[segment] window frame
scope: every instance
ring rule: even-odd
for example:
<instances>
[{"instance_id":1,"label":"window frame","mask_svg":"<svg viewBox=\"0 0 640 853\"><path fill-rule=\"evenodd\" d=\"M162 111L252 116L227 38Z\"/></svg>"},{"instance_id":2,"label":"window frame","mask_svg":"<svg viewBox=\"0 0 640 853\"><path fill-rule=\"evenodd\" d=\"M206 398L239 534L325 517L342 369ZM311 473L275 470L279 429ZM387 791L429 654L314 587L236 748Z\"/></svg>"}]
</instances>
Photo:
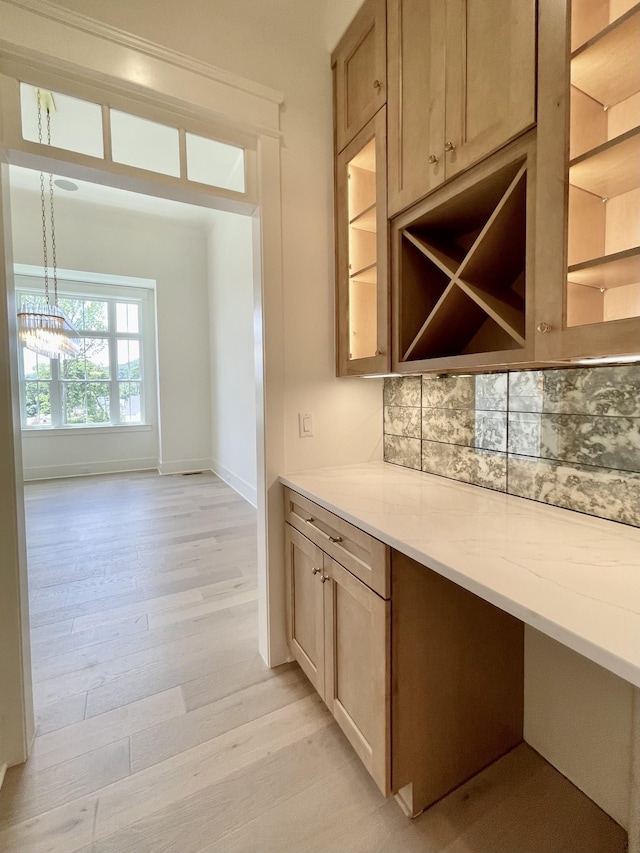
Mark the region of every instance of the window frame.
<instances>
[{"instance_id":1,"label":"window frame","mask_svg":"<svg viewBox=\"0 0 640 853\"><path fill-rule=\"evenodd\" d=\"M132 98L119 91L110 91L108 98L93 86L49 74L41 76L31 68L20 68L14 77L7 76L11 68L0 75L0 135L5 146L18 153L15 164L28 166L34 156L45 156L56 161L56 171L62 173L65 162L106 172L138 182L140 192L156 195L159 184L179 201L186 190L196 204L253 216L258 205L257 138L255 133L191 112L164 109L157 104ZM23 137L21 84L77 99L102 109L102 155L96 156L27 139ZM178 131L179 176L168 174L114 161L111 150L111 109ZM243 152L244 190L232 190L189 179L187 173L186 133L237 148Z\"/></svg>"},{"instance_id":2,"label":"window frame","mask_svg":"<svg viewBox=\"0 0 640 853\"><path fill-rule=\"evenodd\" d=\"M154 381L155 335L154 291L147 287L98 283L85 280L67 281L58 279L58 298L107 302L108 327L107 331L78 329L81 339L106 339L109 343L109 379L78 380L64 379L62 359L50 359L50 378L45 380L31 380L26 378L24 364L24 345L18 345L21 427L23 432L39 434L69 434L75 431L114 430L124 431L146 429L152 426L151 414L155 409ZM109 384L109 421L72 424L64 422L64 385L73 382L103 382ZM27 424L26 391L28 382L50 383L51 424ZM136 341L139 347L139 379L120 379L118 368L118 341ZM140 383L140 420L135 422L121 421L120 404L120 384L133 382ZM20 306L23 296L43 297L44 293L41 279L35 276L16 273L16 304ZM118 302L138 305L138 332L118 332L116 312Z\"/></svg>"}]
</instances>

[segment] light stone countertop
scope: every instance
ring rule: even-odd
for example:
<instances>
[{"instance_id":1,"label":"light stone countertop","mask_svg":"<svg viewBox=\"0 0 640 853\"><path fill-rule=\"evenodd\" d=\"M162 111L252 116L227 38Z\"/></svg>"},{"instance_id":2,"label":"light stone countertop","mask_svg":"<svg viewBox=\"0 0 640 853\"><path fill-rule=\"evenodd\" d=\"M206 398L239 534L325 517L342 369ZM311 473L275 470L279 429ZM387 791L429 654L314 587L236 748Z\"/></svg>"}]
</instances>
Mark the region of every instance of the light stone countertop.
<instances>
[{"instance_id":1,"label":"light stone countertop","mask_svg":"<svg viewBox=\"0 0 640 853\"><path fill-rule=\"evenodd\" d=\"M639 687L640 683L640 529L381 462L376 462L283 475L281 482L363 530Z\"/></svg>"}]
</instances>

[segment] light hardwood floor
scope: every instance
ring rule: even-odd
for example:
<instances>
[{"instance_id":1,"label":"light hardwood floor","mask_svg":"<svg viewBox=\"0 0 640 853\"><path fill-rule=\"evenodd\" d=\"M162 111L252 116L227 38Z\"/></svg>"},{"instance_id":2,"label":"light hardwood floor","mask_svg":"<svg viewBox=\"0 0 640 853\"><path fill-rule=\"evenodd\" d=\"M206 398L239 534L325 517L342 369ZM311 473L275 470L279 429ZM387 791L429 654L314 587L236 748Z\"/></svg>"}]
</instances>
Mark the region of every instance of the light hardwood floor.
<instances>
[{"instance_id":1,"label":"light hardwood floor","mask_svg":"<svg viewBox=\"0 0 640 853\"><path fill-rule=\"evenodd\" d=\"M162 477L141 473L32 484L26 487L35 698L38 729L31 760L23 767L9 769L0 797L0 850L4 853L212 853L216 851L371 851L455 851L459 853L542 853L546 851L623 851L625 833L534 753L523 745L414 821L407 820L392 799L386 803L296 664L268 670L257 653L255 512L244 500L211 474Z\"/></svg>"}]
</instances>

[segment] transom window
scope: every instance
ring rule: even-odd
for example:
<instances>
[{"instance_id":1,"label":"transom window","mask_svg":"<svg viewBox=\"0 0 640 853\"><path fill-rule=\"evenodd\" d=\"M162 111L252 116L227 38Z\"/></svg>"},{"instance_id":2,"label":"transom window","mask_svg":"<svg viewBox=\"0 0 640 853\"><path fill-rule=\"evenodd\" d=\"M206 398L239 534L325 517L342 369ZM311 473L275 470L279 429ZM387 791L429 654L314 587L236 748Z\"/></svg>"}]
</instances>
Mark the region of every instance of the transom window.
<instances>
[{"instance_id":1,"label":"transom window","mask_svg":"<svg viewBox=\"0 0 640 853\"><path fill-rule=\"evenodd\" d=\"M131 297L97 295L92 293L67 295L59 297L59 305L80 334L80 351L76 358L50 359L20 346L22 426L28 429L44 429L136 424L145 423L145 381L143 365L144 328L143 309L148 293L132 289ZM45 301L42 291L19 288L17 292L18 306L43 305Z\"/></svg>"},{"instance_id":2,"label":"transom window","mask_svg":"<svg viewBox=\"0 0 640 853\"><path fill-rule=\"evenodd\" d=\"M41 142L42 127L38 120L38 91L42 101L44 111L50 104L52 110L49 127L52 145L58 148L126 166L193 182L206 186L241 194L251 193L252 169L247 173L249 150L241 145L200 135L181 127L169 125L105 105L105 110L98 104L65 94L43 89L20 82L20 103L22 136L25 141ZM109 141L106 152L104 144L105 135Z\"/></svg>"}]
</instances>

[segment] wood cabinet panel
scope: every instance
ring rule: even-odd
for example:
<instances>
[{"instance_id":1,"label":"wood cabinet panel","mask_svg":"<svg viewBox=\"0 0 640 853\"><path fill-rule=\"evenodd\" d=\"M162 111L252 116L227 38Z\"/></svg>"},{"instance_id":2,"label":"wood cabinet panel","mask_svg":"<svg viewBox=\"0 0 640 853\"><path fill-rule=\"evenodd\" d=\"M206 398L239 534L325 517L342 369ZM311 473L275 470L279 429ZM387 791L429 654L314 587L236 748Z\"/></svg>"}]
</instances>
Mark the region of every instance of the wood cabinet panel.
<instances>
[{"instance_id":1,"label":"wood cabinet panel","mask_svg":"<svg viewBox=\"0 0 640 853\"><path fill-rule=\"evenodd\" d=\"M324 632L324 609L322 585L318 577L322 574L323 554L321 550L289 525L285 525L286 572L287 616L287 630L290 649L303 670L321 697L325 696L324 685L325 655Z\"/></svg>"},{"instance_id":2,"label":"wood cabinet panel","mask_svg":"<svg viewBox=\"0 0 640 853\"><path fill-rule=\"evenodd\" d=\"M390 744L389 735L390 721L389 706L390 684L390 602L382 599L337 563L327 557L325 561L325 571L332 581L325 588L325 632L326 652L325 700L336 720L383 794L390 793Z\"/></svg>"},{"instance_id":3,"label":"wood cabinet panel","mask_svg":"<svg viewBox=\"0 0 640 853\"><path fill-rule=\"evenodd\" d=\"M285 489L285 520L337 561L368 586L384 598L388 598L390 593L389 562L388 548L383 543L305 497L289 489Z\"/></svg>"},{"instance_id":4,"label":"wood cabinet panel","mask_svg":"<svg viewBox=\"0 0 640 853\"><path fill-rule=\"evenodd\" d=\"M369 121L386 101L386 13L385 0L367 0L360 10L331 57L334 68L336 151L341 151Z\"/></svg>"},{"instance_id":5,"label":"wood cabinet panel","mask_svg":"<svg viewBox=\"0 0 640 853\"><path fill-rule=\"evenodd\" d=\"M421 199L441 183L499 148L535 123L536 0L495 0L490 4L467 0L436 0L426 4L418 0L388 0L389 211L392 216Z\"/></svg>"},{"instance_id":6,"label":"wood cabinet panel","mask_svg":"<svg viewBox=\"0 0 640 853\"><path fill-rule=\"evenodd\" d=\"M446 9L445 142L455 146L446 153L446 176L451 176L467 168L533 125L535 121L536 33L536 0L494 0L490 4L471 0L447 0Z\"/></svg>"},{"instance_id":7,"label":"wood cabinet panel","mask_svg":"<svg viewBox=\"0 0 640 853\"><path fill-rule=\"evenodd\" d=\"M372 777L385 796L390 792L390 602L383 599L287 522L285 526L288 640L293 655L326 704Z\"/></svg>"},{"instance_id":8,"label":"wood cabinet panel","mask_svg":"<svg viewBox=\"0 0 640 853\"><path fill-rule=\"evenodd\" d=\"M426 4L421 0L388 0L388 110L389 214L394 215L420 198L442 182L445 177L444 140L445 122L445 6L440 0Z\"/></svg>"},{"instance_id":9,"label":"wood cabinet panel","mask_svg":"<svg viewBox=\"0 0 640 853\"><path fill-rule=\"evenodd\" d=\"M522 741L524 692L523 677L524 631L521 622L395 550L392 556L392 674L392 784L407 811L414 816Z\"/></svg>"}]
</instances>

